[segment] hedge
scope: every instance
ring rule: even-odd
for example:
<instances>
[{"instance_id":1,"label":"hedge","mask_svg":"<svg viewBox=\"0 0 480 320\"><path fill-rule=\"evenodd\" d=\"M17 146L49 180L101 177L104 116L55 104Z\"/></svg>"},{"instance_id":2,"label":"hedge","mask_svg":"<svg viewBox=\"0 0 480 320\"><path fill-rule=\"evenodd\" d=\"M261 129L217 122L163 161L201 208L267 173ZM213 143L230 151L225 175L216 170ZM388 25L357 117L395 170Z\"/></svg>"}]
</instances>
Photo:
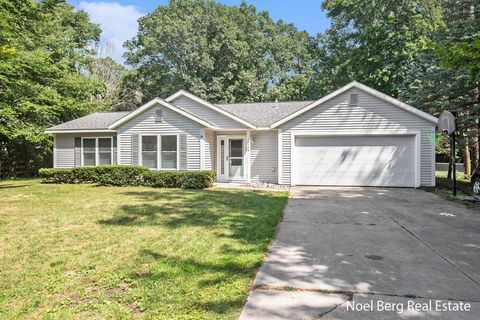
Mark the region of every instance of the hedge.
<instances>
[{"instance_id":1,"label":"hedge","mask_svg":"<svg viewBox=\"0 0 480 320\"><path fill-rule=\"evenodd\" d=\"M96 183L101 185L118 186L137 186L141 185L162 188L202 189L212 186L216 176L215 171L152 171L145 167L139 166L111 165L103 165L105 166L78 167L69 169L51 168L43 168L39 170L39 174L44 183Z\"/></svg>"}]
</instances>

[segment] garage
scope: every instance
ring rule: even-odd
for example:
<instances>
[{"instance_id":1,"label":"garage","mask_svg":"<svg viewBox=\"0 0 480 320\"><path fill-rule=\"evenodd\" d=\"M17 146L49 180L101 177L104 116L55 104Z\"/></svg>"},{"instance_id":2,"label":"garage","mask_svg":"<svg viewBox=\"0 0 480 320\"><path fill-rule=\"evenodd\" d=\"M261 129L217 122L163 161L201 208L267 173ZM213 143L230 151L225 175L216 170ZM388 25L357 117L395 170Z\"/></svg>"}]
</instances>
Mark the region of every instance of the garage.
<instances>
[{"instance_id":1,"label":"garage","mask_svg":"<svg viewBox=\"0 0 480 320\"><path fill-rule=\"evenodd\" d=\"M417 187L416 171L417 155L417 140L415 134L377 134L375 135L330 135L294 136L293 157L293 169L292 176L294 184L299 185L363 186L407 187Z\"/></svg>"}]
</instances>

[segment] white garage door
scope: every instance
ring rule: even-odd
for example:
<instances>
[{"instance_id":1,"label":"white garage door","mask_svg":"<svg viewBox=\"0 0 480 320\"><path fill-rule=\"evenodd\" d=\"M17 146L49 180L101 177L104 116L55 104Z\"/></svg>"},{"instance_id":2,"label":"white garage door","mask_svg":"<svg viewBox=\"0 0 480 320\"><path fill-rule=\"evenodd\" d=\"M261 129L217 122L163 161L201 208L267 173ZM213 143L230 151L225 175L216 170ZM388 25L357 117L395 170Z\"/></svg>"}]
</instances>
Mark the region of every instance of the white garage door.
<instances>
[{"instance_id":1,"label":"white garage door","mask_svg":"<svg viewBox=\"0 0 480 320\"><path fill-rule=\"evenodd\" d=\"M415 137L411 135L393 136L380 136L295 136L293 182L297 185L328 185L351 186L376 186L415 187Z\"/></svg>"}]
</instances>

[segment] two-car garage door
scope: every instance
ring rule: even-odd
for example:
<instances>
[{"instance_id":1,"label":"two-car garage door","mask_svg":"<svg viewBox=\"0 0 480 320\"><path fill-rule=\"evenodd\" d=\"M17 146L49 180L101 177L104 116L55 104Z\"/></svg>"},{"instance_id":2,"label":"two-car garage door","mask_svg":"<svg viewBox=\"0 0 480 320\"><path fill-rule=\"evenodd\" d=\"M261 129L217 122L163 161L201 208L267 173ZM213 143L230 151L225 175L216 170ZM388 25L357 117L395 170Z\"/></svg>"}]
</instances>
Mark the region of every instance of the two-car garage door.
<instances>
[{"instance_id":1,"label":"two-car garage door","mask_svg":"<svg viewBox=\"0 0 480 320\"><path fill-rule=\"evenodd\" d=\"M372 135L360 136L356 135L348 136L343 135L339 136L294 136L293 172L292 173L293 183L297 185L328 185L351 186L380 186L403 187L415 187L415 135Z\"/></svg>"}]
</instances>

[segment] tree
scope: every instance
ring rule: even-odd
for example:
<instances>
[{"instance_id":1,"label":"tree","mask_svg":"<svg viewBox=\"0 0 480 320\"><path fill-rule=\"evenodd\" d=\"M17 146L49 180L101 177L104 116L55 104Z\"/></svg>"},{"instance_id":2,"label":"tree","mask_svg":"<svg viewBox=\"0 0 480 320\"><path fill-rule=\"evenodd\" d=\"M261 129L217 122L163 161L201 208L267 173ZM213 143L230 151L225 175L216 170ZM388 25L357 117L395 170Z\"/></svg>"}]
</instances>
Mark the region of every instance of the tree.
<instances>
[{"instance_id":1,"label":"tree","mask_svg":"<svg viewBox=\"0 0 480 320\"><path fill-rule=\"evenodd\" d=\"M0 0L0 89L0 159L4 172L7 167L10 174L21 173L27 175L36 174L37 168L46 165L51 158L52 138L43 131L46 127L73 119L99 109L92 98L102 90L102 84L86 74L93 52L88 46L99 39L100 31L98 26L90 22L85 12L76 10L64 1L54 0L35 1L31 0Z\"/></svg>"},{"instance_id":2,"label":"tree","mask_svg":"<svg viewBox=\"0 0 480 320\"><path fill-rule=\"evenodd\" d=\"M156 96L166 96L181 88L191 91L205 99L215 102L258 101L281 99L301 99L307 96L311 82L315 42L306 32L300 32L293 25L272 21L267 12L257 12L254 6L249 6L244 2L239 6L228 6L207 0L172 0L165 6L161 6L139 20L139 31L136 37L126 43L127 51L126 55L127 63L134 67L129 76L129 83L137 82L143 94L143 101L148 100Z\"/></svg>"},{"instance_id":3,"label":"tree","mask_svg":"<svg viewBox=\"0 0 480 320\"><path fill-rule=\"evenodd\" d=\"M439 21L441 4L440 0L414 1L395 1L383 0L373 1L351 0L327 0L322 3L322 8L327 11L327 15L331 20L331 26L324 35L319 35L319 41L322 48L322 65L318 76L326 78L321 85L330 89L339 87L353 80L360 81L392 96L397 96L399 92L399 87L403 82L411 64L427 46L427 42L430 34L436 27Z\"/></svg>"},{"instance_id":4,"label":"tree","mask_svg":"<svg viewBox=\"0 0 480 320\"><path fill-rule=\"evenodd\" d=\"M92 60L90 69L92 77L103 84L104 88L95 98L96 103L100 106L103 105L106 110L116 111L131 110L140 103L141 97L138 91L126 83L127 70L124 66L119 64L109 57L97 57Z\"/></svg>"}]
</instances>

